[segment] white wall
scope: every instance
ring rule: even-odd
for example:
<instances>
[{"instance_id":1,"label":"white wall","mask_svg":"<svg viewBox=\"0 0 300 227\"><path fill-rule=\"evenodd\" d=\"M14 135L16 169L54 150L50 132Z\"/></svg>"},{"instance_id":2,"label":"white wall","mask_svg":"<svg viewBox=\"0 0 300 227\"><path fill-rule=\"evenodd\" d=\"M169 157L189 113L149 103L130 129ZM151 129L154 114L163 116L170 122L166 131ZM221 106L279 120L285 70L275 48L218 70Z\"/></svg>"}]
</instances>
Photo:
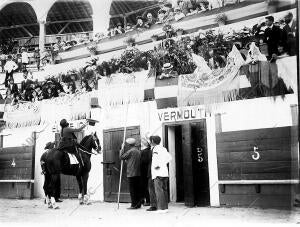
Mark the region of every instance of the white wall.
<instances>
[{"instance_id":1,"label":"white wall","mask_svg":"<svg viewBox=\"0 0 300 227\"><path fill-rule=\"evenodd\" d=\"M226 103L220 107L219 112L221 113L222 129L223 132L228 131L247 130L251 129L268 128L290 126L292 125L292 121L291 110L290 105L297 104L297 97L294 95L288 95L283 99L280 97L276 97L276 99L272 97L261 98L257 99L252 99L240 101Z\"/></svg>"},{"instance_id":2,"label":"white wall","mask_svg":"<svg viewBox=\"0 0 300 227\"><path fill-rule=\"evenodd\" d=\"M288 126L292 125L292 121L290 105L297 104L297 97L294 95L287 95L284 99L277 97L276 99L270 98L263 98L230 102L217 105L211 108L213 117L215 113L221 113L222 125L222 131L230 131ZM148 132L153 135L157 135L162 136L162 124L159 120L158 114L159 110L156 109L156 101L133 104L128 105L128 114L126 118L127 105L101 109L101 108L92 109L91 117L100 121L94 127L90 126L86 129L86 134L92 131L96 131L103 147L103 130L106 129L124 127L126 123L129 126L140 126L141 134L143 136ZM11 147L28 145L32 145L31 135L33 131L43 131L37 135L35 162L35 178L34 197L44 197L42 186L44 180L41 171L39 159L44 151L45 144L50 141L54 141L54 134L52 131L52 125L46 126L40 126L16 129L7 129L2 132L3 135L12 134L4 137L4 147ZM101 163L103 159L103 154L96 156L92 156L92 167L88 184L88 188L92 194L90 199L103 201L103 166ZM216 179L217 167L210 164L210 173L211 179ZM214 153L211 147L215 147L213 140L212 138L208 142L209 153ZM212 161L215 159L215 155L211 154ZM211 121L209 125L214 126ZM217 204L217 200L213 203Z\"/></svg>"}]
</instances>

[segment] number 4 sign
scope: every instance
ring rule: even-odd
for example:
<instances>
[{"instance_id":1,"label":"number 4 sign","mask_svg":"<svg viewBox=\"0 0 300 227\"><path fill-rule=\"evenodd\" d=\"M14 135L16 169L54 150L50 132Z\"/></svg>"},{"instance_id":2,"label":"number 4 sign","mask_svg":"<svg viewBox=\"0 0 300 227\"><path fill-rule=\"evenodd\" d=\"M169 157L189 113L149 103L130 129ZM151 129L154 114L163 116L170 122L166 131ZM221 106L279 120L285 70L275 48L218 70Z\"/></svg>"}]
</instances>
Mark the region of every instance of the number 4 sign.
<instances>
[{"instance_id":1,"label":"number 4 sign","mask_svg":"<svg viewBox=\"0 0 300 227\"><path fill-rule=\"evenodd\" d=\"M252 159L255 160L255 161L260 159L260 153L256 150L258 150L258 147L256 146L254 146L253 149L254 154L252 155Z\"/></svg>"}]
</instances>

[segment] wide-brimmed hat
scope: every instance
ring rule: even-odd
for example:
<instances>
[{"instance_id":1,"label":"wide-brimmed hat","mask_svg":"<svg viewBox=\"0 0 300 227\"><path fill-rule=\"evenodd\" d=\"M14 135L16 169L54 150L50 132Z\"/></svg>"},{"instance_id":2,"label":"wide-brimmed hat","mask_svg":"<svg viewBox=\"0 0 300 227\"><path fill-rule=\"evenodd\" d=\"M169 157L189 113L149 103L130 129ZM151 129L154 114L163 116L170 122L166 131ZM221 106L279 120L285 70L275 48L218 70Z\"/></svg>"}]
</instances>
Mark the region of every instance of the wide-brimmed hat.
<instances>
[{"instance_id":1,"label":"wide-brimmed hat","mask_svg":"<svg viewBox=\"0 0 300 227\"><path fill-rule=\"evenodd\" d=\"M174 68L173 67L171 63L165 63L163 66L163 70L166 70Z\"/></svg>"},{"instance_id":2,"label":"wide-brimmed hat","mask_svg":"<svg viewBox=\"0 0 300 227\"><path fill-rule=\"evenodd\" d=\"M134 138L127 138L126 141L127 144L131 145L135 145L136 143L136 139Z\"/></svg>"}]
</instances>

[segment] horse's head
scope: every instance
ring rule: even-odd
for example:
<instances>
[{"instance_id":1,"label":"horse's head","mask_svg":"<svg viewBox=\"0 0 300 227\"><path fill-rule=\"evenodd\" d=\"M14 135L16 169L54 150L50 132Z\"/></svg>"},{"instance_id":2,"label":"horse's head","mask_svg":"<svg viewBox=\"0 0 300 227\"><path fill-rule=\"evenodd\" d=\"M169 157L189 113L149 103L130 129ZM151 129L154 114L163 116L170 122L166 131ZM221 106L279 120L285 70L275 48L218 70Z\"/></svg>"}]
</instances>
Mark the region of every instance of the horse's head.
<instances>
[{"instance_id":1,"label":"horse's head","mask_svg":"<svg viewBox=\"0 0 300 227\"><path fill-rule=\"evenodd\" d=\"M99 155L101 152L101 147L99 139L96 133L95 131L95 133L91 133L91 134L84 137L80 143L83 147L85 147L87 151L91 151L93 148Z\"/></svg>"},{"instance_id":2,"label":"horse's head","mask_svg":"<svg viewBox=\"0 0 300 227\"><path fill-rule=\"evenodd\" d=\"M93 139L94 143L93 142L93 146L92 148L97 151L97 153L101 154L99 153L101 153L101 148L102 150L100 143L100 141L98 137L96 132L94 133L91 134L91 135Z\"/></svg>"}]
</instances>

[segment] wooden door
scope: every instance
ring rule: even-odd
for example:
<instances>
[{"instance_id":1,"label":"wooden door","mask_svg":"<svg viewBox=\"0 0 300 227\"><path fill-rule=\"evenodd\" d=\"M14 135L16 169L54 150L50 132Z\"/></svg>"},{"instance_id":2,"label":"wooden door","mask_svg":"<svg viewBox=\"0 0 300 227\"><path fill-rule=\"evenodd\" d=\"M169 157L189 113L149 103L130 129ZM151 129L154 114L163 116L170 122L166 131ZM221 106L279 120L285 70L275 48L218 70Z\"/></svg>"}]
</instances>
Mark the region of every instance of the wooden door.
<instances>
[{"instance_id":1,"label":"wooden door","mask_svg":"<svg viewBox=\"0 0 300 227\"><path fill-rule=\"evenodd\" d=\"M183 168L184 188L184 201L185 205L191 207L195 205L194 189L193 186L194 185L192 159L191 138L191 128L189 124L183 124L182 127L182 140Z\"/></svg>"},{"instance_id":2,"label":"wooden door","mask_svg":"<svg viewBox=\"0 0 300 227\"><path fill-rule=\"evenodd\" d=\"M199 122L190 124L191 130L191 138L192 160L192 165L194 189L195 205L200 206L208 206L210 203L209 180L208 161L207 150L207 146L206 127L205 121Z\"/></svg>"},{"instance_id":3,"label":"wooden door","mask_svg":"<svg viewBox=\"0 0 300 227\"><path fill-rule=\"evenodd\" d=\"M206 129L205 120L194 123L185 123L181 125L182 133L182 153L184 192L184 202L186 206L206 206L210 204L209 183L208 163L207 150L206 133Z\"/></svg>"},{"instance_id":4,"label":"wooden door","mask_svg":"<svg viewBox=\"0 0 300 227\"><path fill-rule=\"evenodd\" d=\"M104 201L109 202L117 202L117 197L118 191L121 162L119 158L119 152L122 145L123 140L124 128L118 128L114 129L104 130L103 137L103 171L104 177L103 175L104 183ZM126 175L126 163L124 162L123 168L123 172L121 180L121 185L120 202L130 202L130 199L128 181ZM135 126L131 127L128 127L126 131L126 138L132 137L138 140L137 144L140 144L140 130L139 126Z\"/></svg>"},{"instance_id":5,"label":"wooden door","mask_svg":"<svg viewBox=\"0 0 300 227\"><path fill-rule=\"evenodd\" d=\"M77 197L79 193L79 189L77 181L75 176L65 175L61 174L60 177L61 178L60 181L61 194L61 198L75 198ZM84 136L84 132L78 132L74 134L77 138L77 142L80 143L80 142ZM55 142L57 146L60 139L60 133L56 133L55 136Z\"/></svg>"}]
</instances>

